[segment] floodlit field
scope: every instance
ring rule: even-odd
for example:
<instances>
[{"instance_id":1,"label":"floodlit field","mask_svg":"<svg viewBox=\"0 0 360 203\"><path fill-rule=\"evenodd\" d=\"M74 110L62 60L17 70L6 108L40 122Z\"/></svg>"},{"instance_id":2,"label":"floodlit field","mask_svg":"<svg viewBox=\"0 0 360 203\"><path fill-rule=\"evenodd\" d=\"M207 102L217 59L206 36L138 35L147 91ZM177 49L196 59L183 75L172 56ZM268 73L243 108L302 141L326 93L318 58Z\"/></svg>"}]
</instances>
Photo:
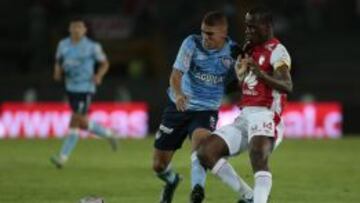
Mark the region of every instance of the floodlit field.
<instances>
[{"instance_id":1,"label":"floodlit field","mask_svg":"<svg viewBox=\"0 0 360 203\"><path fill-rule=\"evenodd\" d=\"M76 203L81 198L88 195L96 195L104 197L107 203L157 203L162 183L154 175L151 169L152 149L153 137L143 140L121 140L120 151L113 153L104 140L81 140L69 162L62 171L57 169L49 163L49 158L60 146L60 140L0 140L0 203ZM273 174L273 186L271 203L360 203L360 135L359 138L348 138L340 140L285 140L273 155L271 163ZM190 156L188 142L176 155L173 164L175 169L179 171L184 177L184 181L180 185L174 198L174 203L187 203L190 190L189 172ZM206 191L206 203L236 203L236 195L218 180L209 173ZM253 181L246 153L239 157L233 158L232 162L243 177L252 185Z\"/></svg>"}]
</instances>

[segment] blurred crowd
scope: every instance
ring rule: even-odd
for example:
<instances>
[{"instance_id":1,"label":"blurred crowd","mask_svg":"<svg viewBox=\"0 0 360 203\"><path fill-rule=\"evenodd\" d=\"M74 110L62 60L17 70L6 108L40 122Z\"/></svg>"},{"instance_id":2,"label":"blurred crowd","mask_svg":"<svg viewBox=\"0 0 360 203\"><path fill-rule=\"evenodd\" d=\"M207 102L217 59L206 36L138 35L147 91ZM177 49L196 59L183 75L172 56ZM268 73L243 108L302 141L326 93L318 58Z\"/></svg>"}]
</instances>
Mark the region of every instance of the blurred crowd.
<instances>
[{"instance_id":1,"label":"blurred crowd","mask_svg":"<svg viewBox=\"0 0 360 203\"><path fill-rule=\"evenodd\" d=\"M15 0L11 1L0 1L1 17L0 23L4 29L0 34L0 63L3 73L0 77L2 85L0 88L1 102L11 100L63 100L61 85L54 84L51 77L55 49L58 41L67 35L68 20L74 16L82 16L89 26L89 35L102 43L111 63L111 68L101 92L96 99L101 100L149 100L150 105L161 105L164 97L164 92L167 85L169 72L182 39L191 33L199 33L201 18L207 10L223 10L229 18L231 37L241 43L244 29L243 20L246 10L256 5L265 5L273 10L275 19L275 32L292 53L295 92L289 99L300 100L340 101L346 105L345 109L360 109L360 95L352 93L354 86L360 87L360 82L355 79L360 70L356 67L359 63L358 52L353 48L354 44L360 44L360 0L339 1L335 0L304 0L300 1L284 0L226 0L222 1L212 0L188 0L176 1L154 0L109 0L105 1L87 0ZM143 87L160 90L153 96Z\"/></svg>"}]
</instances>

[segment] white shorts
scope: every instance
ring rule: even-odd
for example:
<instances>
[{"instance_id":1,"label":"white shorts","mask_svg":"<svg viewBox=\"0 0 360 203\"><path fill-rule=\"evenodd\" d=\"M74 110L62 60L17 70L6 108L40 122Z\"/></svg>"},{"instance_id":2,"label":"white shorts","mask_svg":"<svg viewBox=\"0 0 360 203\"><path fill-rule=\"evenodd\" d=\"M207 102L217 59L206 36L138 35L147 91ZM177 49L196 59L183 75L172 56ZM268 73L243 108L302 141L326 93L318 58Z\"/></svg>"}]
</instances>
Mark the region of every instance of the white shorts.
<instances>
[{"instance_id":1,"label":"white shorts","mask_svg":"<svg viewBox=\"0 0 360 203\"><path fill-rule=\"evenodd\" d=\"M240 114L234 121L232 124L226 125L214 131L213 133L221 137L226 143L228 147L230 155L235 155L244 151L247 150L249 142L253 136L266 136L275 138L275 144L274 149L281 143L283 135L284 130L284 126L282 120L276 113L269 109L265 107L246 107L242 109Z\"/></svg>"}]
</instances>

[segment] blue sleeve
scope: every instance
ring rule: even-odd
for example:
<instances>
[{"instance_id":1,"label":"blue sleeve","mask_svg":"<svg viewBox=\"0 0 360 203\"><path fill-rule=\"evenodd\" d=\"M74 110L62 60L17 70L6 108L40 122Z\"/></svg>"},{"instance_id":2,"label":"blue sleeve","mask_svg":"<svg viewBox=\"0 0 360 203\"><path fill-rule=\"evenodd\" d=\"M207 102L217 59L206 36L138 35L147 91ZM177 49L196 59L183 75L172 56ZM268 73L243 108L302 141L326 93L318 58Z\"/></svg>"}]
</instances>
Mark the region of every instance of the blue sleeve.
<instances>
[{"instance_id":1,"label":"blue sleeve","mask_svg":"<svg viewBox=\"0 0 360 203\"><path fill-rule=\"evenodd\" d=\"M94 46L94 56L96 60L96 61L101 62L101 61L105 61L107 58L103 50L101 45L99 43L95 43Z\"/></svg>"},{"instance_id":2,"label":"blue sleeve","mask_svg":"<svg viewBox=\"0 0 360 203\"><path fill-rule=\"evenodd\" d=\"M178 52L176 59L174 63L173 68L177 69L183 72L187 72L188 71L190 67L191 61L195 48L195 43L193 37L194 36L189 36L183 41L181 46Z\"/></svg>"}]
</instances>

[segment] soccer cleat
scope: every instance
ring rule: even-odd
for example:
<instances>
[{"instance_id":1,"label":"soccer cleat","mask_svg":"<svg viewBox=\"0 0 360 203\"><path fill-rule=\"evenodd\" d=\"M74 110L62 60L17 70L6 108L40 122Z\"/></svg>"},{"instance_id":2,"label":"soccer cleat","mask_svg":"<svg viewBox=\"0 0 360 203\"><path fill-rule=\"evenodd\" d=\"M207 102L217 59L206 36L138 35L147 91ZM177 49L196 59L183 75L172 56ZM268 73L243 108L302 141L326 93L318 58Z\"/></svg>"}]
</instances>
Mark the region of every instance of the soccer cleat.
<instances>
[{"instance_id":1,"label":"soccer cleat","mask_svg":"<svg viewBox=\"0 0 360 203\"><path fill-rule=\"evenodd\" d=\"M238 203L253 203L253 199L242 199L237 202Z\"/></svg>"},{"instance_id":2,"label":"soccer cleat","mask_svg":"<svg viewBox=\"0 0 360 203\"><path fill-rule=\"evenodd\" d=\"M190 196L190 203L201 203L203 200L205 196L204 194L204 190L203 187L198 184L196 184L193 189Z\"/></svg>"},{"instance_id":3,"label":"soccer cleat","mask_svg":"<svg viewBox=\"0 0 360 203\"><path fill-rule=\"evenodd\" d=\"M54 157L53 155L50 159L50 162L53 164L59 169L63 168L63 165L66 163L62 160L61 160L59 156L54 155Z\"/></svg>"},{"instance_id":4,"label":"soccer cleat","mask_svg":"<svg viewBox=\"0 0 360 203\"><path fill-rule=\"evenodd\" d=\"M160 203L171 203L173 198L174 193L178 185L182 179L179 174L176 174L175 179L173 183L166 183L161 194L161 198Z\"/></svg>"}]
</instances>

